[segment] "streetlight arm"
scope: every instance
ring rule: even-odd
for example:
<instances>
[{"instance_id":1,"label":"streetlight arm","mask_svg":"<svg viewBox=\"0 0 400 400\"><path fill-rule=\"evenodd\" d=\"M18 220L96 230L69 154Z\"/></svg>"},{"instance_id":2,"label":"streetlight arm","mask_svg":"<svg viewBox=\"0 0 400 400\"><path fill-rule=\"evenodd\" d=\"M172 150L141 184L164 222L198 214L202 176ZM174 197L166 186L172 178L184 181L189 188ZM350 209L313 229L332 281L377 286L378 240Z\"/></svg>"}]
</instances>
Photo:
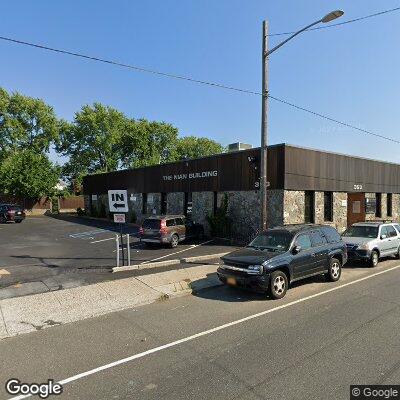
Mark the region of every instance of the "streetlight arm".
<instances>
[{"instance_id":1,"label":"streetlight arm","mask_svg":"<svg viewBox=\"0 0 400 400\"><path fill-rule=\"evenodd\" d=\"M289 37L285 40L280 43L276 46L265 53L265 57L267 57L273 52L278 49L296 36L314 26L324 21L321 19L317 21L316 21L300 30L295 33Z\"/></svg>"}]
</instances>

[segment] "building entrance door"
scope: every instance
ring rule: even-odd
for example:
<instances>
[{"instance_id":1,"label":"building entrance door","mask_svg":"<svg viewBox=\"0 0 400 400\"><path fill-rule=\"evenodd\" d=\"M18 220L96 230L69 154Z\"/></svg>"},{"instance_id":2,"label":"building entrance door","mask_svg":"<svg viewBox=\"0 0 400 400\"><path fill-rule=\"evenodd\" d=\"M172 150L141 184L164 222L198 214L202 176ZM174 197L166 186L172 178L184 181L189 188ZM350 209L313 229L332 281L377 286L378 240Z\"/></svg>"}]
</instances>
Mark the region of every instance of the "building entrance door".
<instances>
[{"instance_id":1,"label":"building entrance door","mask_svg":"<svg viewBox=\"0 0 400 400\"><path fill-rule=\"evenodd\" d=\"M357 222L361 222L365 221L366 214L365 209L365 193L348 193L347 216L347 225L349 226Z\"/></svg>"}]
</instances>

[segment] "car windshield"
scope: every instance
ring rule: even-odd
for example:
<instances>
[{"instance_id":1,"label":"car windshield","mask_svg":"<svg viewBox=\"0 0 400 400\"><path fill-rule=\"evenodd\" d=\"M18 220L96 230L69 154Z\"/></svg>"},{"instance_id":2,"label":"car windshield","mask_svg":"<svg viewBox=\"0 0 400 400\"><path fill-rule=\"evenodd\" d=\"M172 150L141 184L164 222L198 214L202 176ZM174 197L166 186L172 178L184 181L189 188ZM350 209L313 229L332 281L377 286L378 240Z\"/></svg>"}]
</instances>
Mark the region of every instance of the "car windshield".
<instances>
[{"instance_id":1,"label":"car windshield","mask_svg":"<svg viewBox=\"0 0 400 400\"><path fill-rule=\"evenodd\" d=\"M271 230L257 236L247 247L259 249L263 250L280 251L287 251L289 247L292 240L293 236L292 234L286 231L275 231Z\"/></svg>"},{"instance_id":2,"label":"car windshield","mask_svg":"<svg viewBox=\"0 0 400 400\"><path fill-rule=\"evenodd\" d=\"M160 229L161 223L161 221L157 219L146 219L143 223L143 228L152 229Z\"/></svg>"},{"instance_id":3,"label":"car windshield","mask_svg":"<svg viewBox=\"0 0 400 400\"><path fill-rule=\"evenodd\" d=\"M378 227L372 226L352 226L346 230L343 234L344 237L353 237L372 238L377 238L378 234Z\"/></svg>"}]
</instances>

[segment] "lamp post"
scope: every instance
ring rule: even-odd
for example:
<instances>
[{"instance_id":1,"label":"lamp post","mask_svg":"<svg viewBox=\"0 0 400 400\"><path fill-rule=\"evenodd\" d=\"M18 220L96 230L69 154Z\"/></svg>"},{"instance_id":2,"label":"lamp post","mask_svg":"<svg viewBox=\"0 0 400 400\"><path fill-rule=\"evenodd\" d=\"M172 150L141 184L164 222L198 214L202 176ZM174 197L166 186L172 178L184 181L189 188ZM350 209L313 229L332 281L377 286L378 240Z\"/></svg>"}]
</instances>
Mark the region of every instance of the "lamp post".
<instances>
[{"instance_id":1,"label":"lamp post","mask_svg":"<svg viewBox=\"0 0 400 400\"><path fill-rule=\"evenodd\" d=\"M299 34L320 23L327 23L340 17L345 13L340 10L336 10L329 13L322 18L299 30L270 50L268 50L268 22L263 20L262 41L262 105L261 128L260 181L261 211L261 229L265 230L267 226L267 155L268 131L267 126L268 102L268 56Z\"/></svg>"}]
</instances>

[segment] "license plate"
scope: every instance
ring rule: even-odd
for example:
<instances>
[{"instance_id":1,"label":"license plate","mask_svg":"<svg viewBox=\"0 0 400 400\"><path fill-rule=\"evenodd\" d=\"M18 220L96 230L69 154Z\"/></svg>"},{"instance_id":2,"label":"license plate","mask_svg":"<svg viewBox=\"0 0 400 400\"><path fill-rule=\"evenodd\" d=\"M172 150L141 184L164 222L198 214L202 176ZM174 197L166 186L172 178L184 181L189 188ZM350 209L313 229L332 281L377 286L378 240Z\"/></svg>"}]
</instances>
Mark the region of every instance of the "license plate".
<instances>
[{"instance_id":1,"label":"license plate","mask_svg":"<svg viewBox=\"0 0 400 400\"><path fill-rule=\"evenodd\" d=\"M227 284L235 286L237 284L236 279L232 277L228 277L227 280Z\"/></svg>"}]
</instances>

